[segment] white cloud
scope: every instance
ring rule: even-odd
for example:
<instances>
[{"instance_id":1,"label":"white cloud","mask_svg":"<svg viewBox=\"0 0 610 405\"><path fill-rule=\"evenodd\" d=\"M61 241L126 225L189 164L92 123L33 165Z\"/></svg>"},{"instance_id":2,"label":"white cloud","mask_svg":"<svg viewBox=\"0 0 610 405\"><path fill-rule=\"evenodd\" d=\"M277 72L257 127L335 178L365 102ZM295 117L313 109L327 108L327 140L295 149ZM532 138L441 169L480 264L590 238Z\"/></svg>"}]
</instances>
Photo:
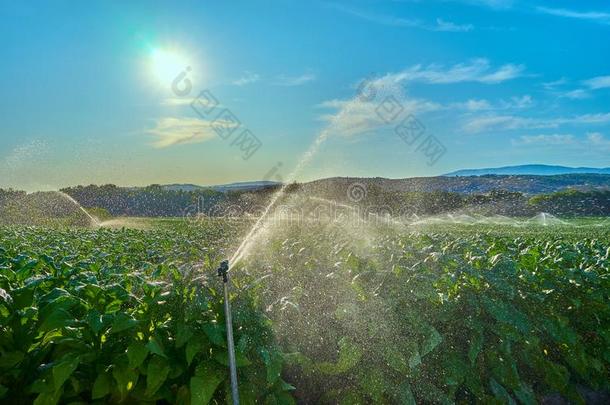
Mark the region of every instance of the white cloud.
<instances>
[{"instance_id":1,"label":"white cloud","mask_svg":"<svg viewBox=\"0 0 610 405\"><path fill-rule=\"evenodd\" d=\"M423 100L411 99L406 98L401 92L384 92L384 96L378 96L371 100L360 100L357 96L349 100L331 100L320 104L320 107L337 110L332 113L322 115L321 119L329 123L329 131L336 135L345 136L351 136L368 133L381 129L396 126L407 114L421 114L427 112L439 110L441 107L439 104ZM387 97L392 97L397 102L399 106L396 111L401 111L394 120L388 120L394 115L384 115L380 108L381 103Z\"/></svg>"},{"instance_id":2,"label":"white cloud","mask_svg":"<svg viewBox=\"0 0 610 405\"><path fill-rule=\"evenodd\" d=\"M161 104L164 105L173 106L177 106L190 105L194 99L186 97L184 98L168 98L163 100Z\"/></svg>"},{"instance_id":3,"label":"white cloud","mask_svg":"<svg viewBox=\"0 0 610 405\"><path fill-rule=\"evenodd\" d=\"M260 80L260 76L257 74L252 72L246 71L245 71L243 75L238 79L234 81L233 82L234 85L241 86L249 84L254 83Z\"/></svg>"},{"instance_id":4,"label":"white cloud","mask_svg":"<svg viewBox=\"0 0 610 405\"><path fill-rule=\"evenodd\" d=\"M496 9L501 9L510 8L514 4L514 0L460 0L466 3L485 6Z\"/></svg>"},{"instance_id":5,"label":"white cloud","mask_svg":"<svg viewBox=\"0 0 610 405\"><path fill-rule=\"evenodd\" d=\"M474 29L473 24L458 24L450 21L446 21L438 17L435 24L429 24L416 19L405 18L384 14L374 13L357 9L340 4L334 3L329 3L328 6L342 12L370 22L388 26L408 28L416 28L430 31L449 32L468 32Z\"/></svg>"},{"instance_id":6,"label":"white cloud","mask_svg":"<svg viewBox=\"0 0 610 405\"><path fill-rule=\"evenodd\" d=\"M590 93L583 89L577 89L573 90L560 93L559 94L560 97L564 98L575 99L573 100L585 99L591 97Z\"/></svg>"},{"instance_id":7,"label":"white cloud","mask_svg":"<svg viewBox=\"0 0 610 405\"><path fill-rule=\"evenodd\" d=\"M457 24L453 22L447 21L440 18L437 18L435 27L431 27L432 30L444 32L468 32L473 30L474 26L471 24Z\"/></svg>"},{"instance_id":8,"label":"white cloud","mask_svg":"<svg viewBox=\"0 0 610 405\"><path fill-rule=\"evenodd\" d=\"M484 99L476 100L478 99L471 99L464 102L451 103L448 107L450 109L461 109L473 112L479 111L490 110L494 108L489 101Z\"/></svg>"},{"instance_id":9,"label":"white cloud","mask_svg":"<svg viewBox=\"0 0 610 405\"><path fill-rule=\"evenodd\" d=\"M586 99L592 97L591 90L597 90L606 88L610 88L610 76L600 76L581 81L580 84L584 85L584 88L577 88L570 90L559 90L563 87L564 89L566 84L570 84L568 80L564 78L553 82L543 83L543 87L547 90L554 93L558 97L576 100Z\"/></svg>"},{"instance_id":10,"label":"white cloud","mask_svg":"<svg viewBox=\"0 0 610 405\"><path fill-rule=\"evenodd\" d=\"M387 100L392 100L399 116L404 117L409 114L419 114L432 111L452 109L464 109L468 111L481 111L495 108L486 100L477 100L473 99L460 103L455 103L445 106L431 101L405 97L404 86L411 82L421 82L437 84L444 84L466 82L494 83L509 78L503 73L512 70L504 67L493 70L487 60L478 59L466 64L459 64L446 68L436 65L424 67L417 65L397 73L390 73L371 79L366 80L361 83L358 90L360 95L348 100L330 100L322 103L320 107L336 110L332 113L323 115L322 119L330 123L330 130L342 135L349 136L372 131L389 126L387 118L380 111L382 103ZM524 108L533 103L529 94L522 97L516 97L496 108ZM392 124L396 126L397 122L393 119ZM521 71L524 69L520 68L513 71Z\"/></svg>"},{"instance_id":11,"label":"white cloud","mask_svg":"<svg viewBox=\"0 0 610 405\"><path fill-rule=\"evenodd\" d=\"M598 132L591 132L587 133L587 140L590 145L606 150L610 150L610 139L606 138L605 136Z\"/></svg>"},{"instance_id":12,"label":"white cloud","mask_svg":"<svg viewBox=\"0 0 610 405\"><path fill-rule=\"evenodd\" d=\"M395 126L409 114L421 114L427 112L439 110L443 108L440 104L424 100L416 99L407 97L401 84L401 78L394 74L388 74L377 78L365 80L358 86L357 93L353 98L346 100L331 100L321 103L318 107L335 110L331 113L322 115L321 119L329 123L327 131L333 134L343 136L353 136Z\"/></svg>"},{"instance_id":13,"label":"white cloud","mask_svg":"<svg viewBox=\"0 0 610 405\"><path fill-rule=\"evenodd\" d=\"M522 136L517 140L512 143L518 145L531 145L535 144L556 145L564 145L573 144L575 140L573 135L569 134L545 134L541 135L528 135Z\"/></svg>"},{"instance_id":14,"label":"white cloud","mask_svg":"<svg viewBox=\"0 0 610 405\"><path fill-rule=\"evenodd\" d=\"M531 108L535 103L533 99L530 95L524 95L522 96L516 96L512 97L508 100L500 100L499 102L493 103L485 99L470 99L464 102L449 103L445 108L449 110L465 110L471 112L495 110L499 111L502 110L513 110Z\"/></svg>"},{"instance_id":15,"label":"white cloud","mask_svg":"<svg viewBox=\"0 0 610 405\"><path fill-rule=\"evenodd\" d=\"M276 85L281 86L299 86L307 83L316 80L316 75L312 73L307 73L297 76L284 76L286 75L279 76L275 82Z\"/></svg>"},{"instance_id":16,"label":"white cloud","mask_svg":"<svg viewBox=\"0 0 610 405\"><path fill-rule=\"evenodd\" d=\"M511 8L514 4L516 0L440 0L438 1L460 3L469 5L486 7L498 10ZM418 2L422 0L411 0L409 1Z\"/></svg>"},{"instance_id":17,"label":"white cloud","mask_svg":"<svg viewBox=\"0 0 610 405\"><path fill-rule=\"evenodd\" d=\"M210 121L193 118L182 118L167 117L157 120L155 127L147 132L157 138L153 145L158 148L163 148L175 145L205 142L216 137L217 135ZM228 122L217 121L213 124L217 127L229 127L235 124Z\"/></svg>"},{"instance_id":18,"label":"white cloud","mask_svg":"<svg viewBox=\"0 0 610 405\"><path fill-rule=\"evenodd\" d=\"M583 83L590 88L594 90L606 88L610 88L610 76L599 76L584 81Z\"/></svg>"},{"instance_id":19,"label":"white cloud","mask_svg":"<svg viewBox=\"0 0 610 405\"><path fill-rule=\"evenodd\" d=\"M543 87L547 90L554 90L561 86L562 86L568 83L568 81L565 77L561 77L563 78L554 81L543 83L542 84Z\"/></svg>"},{"instance_id":20,"label":"white cloud","mask_svg":"<svg viewBox=\"0 0 610 405\"><path fill-rule=\"evenodd\" d=\"M529 95L524 95L520 97L511 97L510 101L509 102L505 102L503 103L505 108L511 108L522 109L531 107L534 103L533 98Z\"/></svg>"},{"instance_id":21,"label":"white cloud","mask_svg":"<svg viewBox=\"0 0 610 405\"><path fill-rule=\"evenodd\" d=\"M536 7L537 11L550 15L562 17L593 21L605 24L610 24L610 13L605 12L591 11L584 12L558 8L540 7Z\"/></svg>"},{"instance_id":22,"label":"white cloud","mask_svg":"<svg viewBox=\"0 0 610 405\"><path fill-rule=\"evenodd\" d=\"M544 128L547 126L536 124L534 120L510 115L489 115L491 116L476 117L471 119L464 125L464 129L468 132L473 133L478 133L490 130L498 129L505 130L528 128L532 129L537 128Z\"/></svg>"},{"instance_id":23,"label":"white cloud","mask_svg":"<svg viewBox=\"0 0 610 405\"><path fill-rule=\"evenodd\" d=\"M523 76L525 65L505 64L496 69L492 69L489 61L483 58L479 58L466 63L462 63L447 67L435 64L426 66L420 65L416 65L392 75L397 82L424 82L434 84L447 84L465 82L477 82L489 84L495 84L514 79Z\"/></svg>"},{"instance_id":24,"label":"white cloud","mask_svg":"<svg viewBox=\"0 0 610 405\"><path fill-rule=\"evenodd\" d=\"M606 123L610 122L610 113L598 113L596 114L588 114L580 115L570 119L564 119L565 123L588 124L595 124Z\"/></svg>"},{"instance_id":25,"label":"white cloud","mask_svg":"<svg viewBox=\"0 0 610 405\"><path fill-rule=\"evenodd\" d=\"M495 130L536 129L551 128L556 128L562 125L602 124L610 122L610 113L600 113L598 114L587 114L566 118L561 117L557 118L530 118L511 115L490 115L471 118L464 124L464 130L473 133Z\"/></svg>"},{"instance_id":26,"label":"white cloud","mask_svg":"<svg viewBox=\"0 0 610 405\"><path fill-rule=\"evenodd\" d=\"M577 148L581 150L590 150L603 151L610 150L610 139L608 139L598 132L589 132L583 137L581 136L577 137L571 134L554 134L526 135L512 140L512 144L516 146L568 146L572 149Z\"/></svg>"}]
</instances>

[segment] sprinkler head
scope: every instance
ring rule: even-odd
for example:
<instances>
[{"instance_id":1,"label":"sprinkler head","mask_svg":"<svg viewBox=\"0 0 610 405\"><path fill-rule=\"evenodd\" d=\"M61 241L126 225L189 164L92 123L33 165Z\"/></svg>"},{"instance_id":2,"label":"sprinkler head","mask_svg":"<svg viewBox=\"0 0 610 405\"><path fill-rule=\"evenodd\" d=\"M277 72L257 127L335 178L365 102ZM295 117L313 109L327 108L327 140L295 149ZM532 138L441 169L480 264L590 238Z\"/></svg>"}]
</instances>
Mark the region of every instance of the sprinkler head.
<instances>
[{"instance_id":1,"label":"sprinkler head","mask_svg":"<svg viewBox=\"0 0 610 405\"><path fill-rule=\"evenodd\" d=\"M220 263L219 269L218 267L217 272L217 273L219 277L223 277L223 282L228 282L229 260L225 260Z\"/></svg>"}]
</instances>

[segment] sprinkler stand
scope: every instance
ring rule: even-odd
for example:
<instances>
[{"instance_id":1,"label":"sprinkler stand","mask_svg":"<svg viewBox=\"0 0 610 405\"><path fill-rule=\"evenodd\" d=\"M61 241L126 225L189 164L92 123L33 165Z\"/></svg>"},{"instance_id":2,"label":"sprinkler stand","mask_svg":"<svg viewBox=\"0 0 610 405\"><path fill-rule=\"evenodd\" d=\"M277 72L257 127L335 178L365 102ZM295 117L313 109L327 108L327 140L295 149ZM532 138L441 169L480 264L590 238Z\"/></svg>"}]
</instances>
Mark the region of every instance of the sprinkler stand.
<instances>
[{"instance_id":1,"label":"sprinkler stand","mask_svg":"<svg viewBox=\"0 0 610 405\"><path fill-rule=\"evenodd\" d=\"M237 375L237 371L234 342L231 311L229 297L229 278L228 274L229 270L229 264L228 260L221 261L221 264L217 271L219 277L222 277L223 281L224 297L224 307L226 323L227 344L230 369L230 373L232 396L233 405L239 405L239 397Z\"/></svg>"}]
</instances>

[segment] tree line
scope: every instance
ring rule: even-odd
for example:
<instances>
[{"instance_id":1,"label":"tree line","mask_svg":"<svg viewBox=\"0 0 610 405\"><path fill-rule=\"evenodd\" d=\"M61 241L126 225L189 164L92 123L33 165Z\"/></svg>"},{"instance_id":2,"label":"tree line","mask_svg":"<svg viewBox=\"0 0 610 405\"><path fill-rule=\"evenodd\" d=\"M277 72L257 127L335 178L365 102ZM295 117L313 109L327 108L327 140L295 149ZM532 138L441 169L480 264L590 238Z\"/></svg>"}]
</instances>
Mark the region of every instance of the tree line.
<instances>
[{"instance_id":1,"label":"tree line","mask_svg":"<svg viewBox=\"0 0 610 405\"><path fill-rule=\"evenodd\" d=\"M553 193L529 196L519 192L496 190L483 194L467 194L443 191L415 191L408 192L388 191L376 186L368 186L365 198L356 202L349 199L346 190L341 187L323 190L312 190L301 184L292 184L285 189L288 194L302 193L361 207L381 207L390 212L402 215L415 214L421 216L457 212L477 213L483 215L525 216L545 212L560 216L610 216L610 190L579 191L570 189ZM260 207L266 205L278 186L270 186L252 191L219 191L209 188L184 191L166 188L158 185L137 188L121 187L113 185L90 185L67 188L60 190L73 198L85 208L103 210L114 216L163 217L177 217L189 215L219 216L236 207L241 213L260 213ZM22 191L0 189L0 211L11 201L25 201L30 195ZM41 193L36 193L36 198L41 199Z\"/></svg>"}]
</instances>

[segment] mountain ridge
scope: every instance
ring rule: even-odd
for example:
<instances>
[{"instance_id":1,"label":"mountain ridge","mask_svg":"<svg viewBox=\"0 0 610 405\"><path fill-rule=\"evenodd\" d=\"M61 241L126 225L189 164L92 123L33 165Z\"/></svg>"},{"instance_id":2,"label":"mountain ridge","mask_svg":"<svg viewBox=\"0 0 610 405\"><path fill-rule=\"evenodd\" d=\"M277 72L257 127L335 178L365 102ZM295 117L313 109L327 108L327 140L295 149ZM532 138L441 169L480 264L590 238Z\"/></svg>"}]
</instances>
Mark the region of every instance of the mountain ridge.
<instances>
[{"instance_id":1,"label":"mountain ridge","mask_svg":"<svg viewBox=\"0 0 610 405\"><path fill-rule=\"evenodd\" d=\"M175 191L194 191L208 189L225 192L228 191L251 191L271 186L275 186L281 184L277 182L261 180L263 181L252 181L236 182L224 184L205 186L198 185L187 183L184 184L178 183L163 185L161 187L166 190Z\"/></svg>"},{"instance_id":2,"label":"mountain ridge","mask_svg":"<svg viewBox=\"0 0 610 405\"><path fill-rule=\"evenodd\" d=\"M558 165L532 164L515 165L490 168L468 169L462 169L447 173L441 176L452 177L474 176L491 175L541 175L546 176L551 175L574 174L610 174L610 167L603 168L583 167L573 167Z\"/></svg>"}]
</instances>

